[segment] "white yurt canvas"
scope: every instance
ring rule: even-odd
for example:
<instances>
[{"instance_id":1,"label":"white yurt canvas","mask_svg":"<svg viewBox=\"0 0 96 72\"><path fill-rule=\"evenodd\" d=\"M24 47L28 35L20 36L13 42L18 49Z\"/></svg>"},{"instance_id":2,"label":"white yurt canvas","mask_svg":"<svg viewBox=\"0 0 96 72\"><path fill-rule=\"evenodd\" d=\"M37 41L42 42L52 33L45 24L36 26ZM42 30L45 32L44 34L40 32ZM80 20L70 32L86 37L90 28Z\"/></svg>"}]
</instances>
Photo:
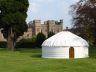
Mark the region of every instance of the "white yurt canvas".
<instances>
[{"instance_id":1,"label":"white yurt canvas","mask_svg":"<svg viewBox=\"0 0 96 72\"><path fill-rule=\"evenodd\" d=\"M84 58L88 57L88 46L89 46L87 42L87 41L80 37L68 31L64 31L60 32L54 35L43 42L42 47L42 57L45 58L68 58L66 59L71 58Z\"/></svg>"}]
</instances>

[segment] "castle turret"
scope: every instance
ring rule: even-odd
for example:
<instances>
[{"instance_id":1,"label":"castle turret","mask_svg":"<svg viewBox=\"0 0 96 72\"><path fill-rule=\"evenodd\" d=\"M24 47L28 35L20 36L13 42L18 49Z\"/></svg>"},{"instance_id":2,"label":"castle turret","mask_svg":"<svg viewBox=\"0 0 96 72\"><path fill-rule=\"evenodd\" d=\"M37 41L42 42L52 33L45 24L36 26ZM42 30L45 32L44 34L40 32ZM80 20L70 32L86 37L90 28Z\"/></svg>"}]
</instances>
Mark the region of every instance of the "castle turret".
<instances>
[{"instance_id":1,"label":"castle turret","mask_svg":"<svg viewBox=\"0 0 96 72\"><path fill-rule=\"evenodd\" d=\"M48 20L47 22L48 28L48 32L54 32L54 30L55 20Z\"/></svg>"},{"instance_id":2,"label":"castle turret","mask_svg":"<svg viewBox=\"0 0 96 72\"><path fill-rule=\"evenodd\" d=\"M33 22L32 26L33 24L32 28L33 30L32 29L33 35L37 35L40 31L41 33L41 20L33 20Z\"/></svg>"}]
</instances>

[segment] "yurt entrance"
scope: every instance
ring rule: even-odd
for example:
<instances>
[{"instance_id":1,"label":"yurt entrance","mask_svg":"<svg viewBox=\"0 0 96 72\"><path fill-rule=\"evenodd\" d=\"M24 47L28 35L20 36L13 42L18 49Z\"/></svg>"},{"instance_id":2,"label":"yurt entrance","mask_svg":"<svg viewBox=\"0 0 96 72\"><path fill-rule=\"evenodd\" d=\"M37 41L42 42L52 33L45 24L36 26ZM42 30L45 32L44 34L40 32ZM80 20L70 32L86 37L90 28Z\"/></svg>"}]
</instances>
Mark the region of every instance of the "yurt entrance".
<instances>
[{"instance_id":1,"label":"yurt entrance","mask_svg":"<svg viewBox=\"0 0 96 72\"><path fill-rule=\"evenodd\" d=\"M74 58L74 49L75 48L71 47L69 49L69 58Z\"/></svg>"}]
</instances>

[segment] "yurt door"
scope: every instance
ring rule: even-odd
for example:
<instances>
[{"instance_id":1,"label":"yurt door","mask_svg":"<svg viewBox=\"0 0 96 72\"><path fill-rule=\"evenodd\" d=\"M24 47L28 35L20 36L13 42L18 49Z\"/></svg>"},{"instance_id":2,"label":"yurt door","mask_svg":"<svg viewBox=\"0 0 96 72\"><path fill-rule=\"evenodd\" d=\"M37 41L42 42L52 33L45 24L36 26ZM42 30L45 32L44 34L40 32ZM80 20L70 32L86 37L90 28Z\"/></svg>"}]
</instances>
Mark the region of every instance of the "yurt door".
<instances>
[{"instance_id":1,"label":"yurt door","mask_svg":"<svg viewBox=\"0 0 96 72\"><path fill-rule=\"evenodd\" d=\"M74 58L74 49L75 48L71 47L69 49L69 58Z\"/></svg>"}]
</instances>

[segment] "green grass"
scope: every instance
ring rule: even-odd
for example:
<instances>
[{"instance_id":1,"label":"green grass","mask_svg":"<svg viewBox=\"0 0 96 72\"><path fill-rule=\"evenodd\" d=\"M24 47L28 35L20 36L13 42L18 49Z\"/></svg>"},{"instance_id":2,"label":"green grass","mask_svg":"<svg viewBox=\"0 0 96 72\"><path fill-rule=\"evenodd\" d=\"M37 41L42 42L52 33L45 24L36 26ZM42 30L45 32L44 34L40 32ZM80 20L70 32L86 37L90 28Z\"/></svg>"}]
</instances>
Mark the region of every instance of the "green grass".
<instances>
[{"instance_id":1,"label":"green grass","mask_svg":"<svg viewBox=\"0 0 96 72\"><path fill-rule=\"evenodd\" d=\"M90 51L90 58L74 59L47 59L41 58L41 49L19 49L19 50L14 52L8 51L4 49L0 49L0 72L96 72L96 48L91 48Z\"/></svg>"}]
</instances>

